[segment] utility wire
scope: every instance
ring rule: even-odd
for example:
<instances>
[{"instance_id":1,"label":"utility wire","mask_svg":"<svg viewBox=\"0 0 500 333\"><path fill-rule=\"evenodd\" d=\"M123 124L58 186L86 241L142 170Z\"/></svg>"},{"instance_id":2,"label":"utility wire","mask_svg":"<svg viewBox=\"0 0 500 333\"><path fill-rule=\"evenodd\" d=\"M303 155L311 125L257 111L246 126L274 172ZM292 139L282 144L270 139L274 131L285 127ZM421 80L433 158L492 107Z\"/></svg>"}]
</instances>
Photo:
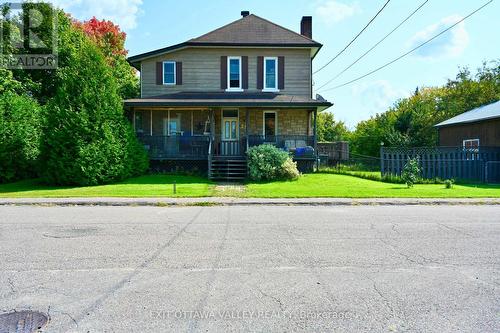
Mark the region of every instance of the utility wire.
<instances>
[{"instance_id":1,"label":"utility wire","mask_svg":"<svg viewBox=\"0 0 500 333\"><path fill-rule=\"evenodd\" d=\"M355 82L377 72L382 69L388 66L405 57L418 49L423 46L427 44L453 28L473 15L494 1L491 0L486 3L466 16L465 17L446 29L442 31L428 40L409 51L396 58L389 62L361 76L337 86L330 88L322 90L323 92L332 90L340 88Z\"/></svg>"},{"instance_id":2,"label":"utility wire","mask_svg":"<svg viewBox=\"0 0 500 333\"><path fill-rule=\"evenodd\" d=\"M345 47L336 55L329 61L324 65L313 73L314 74L315 74L322 70L326 67L337 58L355 41L368 27L376 18L385 8L389 3L392 0L387 0L387 1L383 6L376 14L365 26Z\"/></svg>"},{"instance_id":3,"label":"utility wire","mask_svg":"<svg viewBox=\"0 0 500 333\"><path fill-rule=\"evenodd\" d=\"M367 51L358 58L351 64L346 68L339 73L334 77L320 87L319 86L318 91L336 79L348 70L363 58L380 44L391 35L405 23L424 6L429 0L426 0L407 17L392 30L379 41L375 44Z\"/></svg>"}]
</instances>

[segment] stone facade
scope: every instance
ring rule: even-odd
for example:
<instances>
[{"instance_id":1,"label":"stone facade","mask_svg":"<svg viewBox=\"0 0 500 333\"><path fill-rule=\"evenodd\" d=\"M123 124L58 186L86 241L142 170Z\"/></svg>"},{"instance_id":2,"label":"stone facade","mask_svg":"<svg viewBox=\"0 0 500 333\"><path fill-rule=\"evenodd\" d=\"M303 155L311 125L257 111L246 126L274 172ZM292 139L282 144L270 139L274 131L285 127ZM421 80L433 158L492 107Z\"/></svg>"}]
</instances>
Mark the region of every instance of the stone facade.
<instances>
[{"instance_id":1,"label":"stone facade","mask_svg":"<svg viewBox=\"0 0 500 333\"><path fill-rule=\"evenodd\" d=\"M263 131L264 111L274 111L277 115L277 135L313 135L313 121L312 112L308 110L290 109L271 110L253 109L248 109L249 119L249 135L262 135ZM182 110L170 109L170 120L178 119L180 127L180 131L186 135L203 135L209 115L209 110ZM140 126L135 130L140 130L145 135L149 135L160 136L165 135L165 126L164 122L169 118L169 111L165 109L139 110L139 109L134 112L142 118ZM241 107L238 114L239 122L239 138L246 136L246 113L247 109ZM223 109L215 109L215 130L217 135L220 135L222 131L222 121Z\"/></svg>"}]
</instances>

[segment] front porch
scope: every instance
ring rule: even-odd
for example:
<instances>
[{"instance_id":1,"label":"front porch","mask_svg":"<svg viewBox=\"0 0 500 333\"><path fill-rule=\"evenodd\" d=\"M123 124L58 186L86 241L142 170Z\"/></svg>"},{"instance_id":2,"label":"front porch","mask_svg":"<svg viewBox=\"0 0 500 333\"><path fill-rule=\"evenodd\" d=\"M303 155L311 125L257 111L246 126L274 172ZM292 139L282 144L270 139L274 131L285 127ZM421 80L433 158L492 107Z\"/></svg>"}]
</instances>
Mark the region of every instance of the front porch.
<instances>
[{"instance_id":1,"label":"front porch","mask_svg":"<svg viewBox=\"0 0 500 333\"><path fill-rule=\"evenodd\" d=\"M315 159L315 110L279 109L269 110L245 108L204 108L191 109L169 108L150 108L146 109L134 108L132 112L133 125L138 137L142 141L152 160L208 160L213 157L222 158L244 158L248 148L265 143L272 144L280 148L291 152L296 159Z\"/></svg>"}]
</instances>

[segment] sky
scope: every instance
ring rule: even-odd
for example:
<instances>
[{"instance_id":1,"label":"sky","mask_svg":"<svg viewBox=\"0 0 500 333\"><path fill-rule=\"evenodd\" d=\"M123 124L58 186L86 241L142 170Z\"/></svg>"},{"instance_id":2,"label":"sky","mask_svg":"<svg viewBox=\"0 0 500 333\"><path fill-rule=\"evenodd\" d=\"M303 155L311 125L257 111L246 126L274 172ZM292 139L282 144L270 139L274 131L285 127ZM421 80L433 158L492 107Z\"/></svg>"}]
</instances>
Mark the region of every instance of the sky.
<instances>
[{"instance_id":1,"label":"sky","mask_svg":"<svg viewBox=\"0 0 500 333\"><path fill-rule=\"evenodd\" d=\"M341 88L325 91L321 91L352 80L388 62L430 38L470 13L489 0L430 0L413 17L359 62L320 91L321 95L335 105L329 109L337 119L345 122L352 129L360 121L385 111L399 99L411 95L417 87L442 85L457 74L459 67L466 66L474 70L487 60L500 59L500 46L498 34L500 30L500 0L495 0L485 8L437 39L392 65L370 76ZM109 19L118 24L127 34L126 46L131 56L186 41L238 19L243 9L293 30L299 32L301 16L313 15L313 39L324 45L313 63L313 70L319 69L348 44L384 4L386 0L229 0L194 1L152 0L51 0L81 21L95 16L100 19ZM392 0L367 29L343 54L313 77L316 89L343 70L396 26L425 0Z\"/></svg>"}]
</instances>

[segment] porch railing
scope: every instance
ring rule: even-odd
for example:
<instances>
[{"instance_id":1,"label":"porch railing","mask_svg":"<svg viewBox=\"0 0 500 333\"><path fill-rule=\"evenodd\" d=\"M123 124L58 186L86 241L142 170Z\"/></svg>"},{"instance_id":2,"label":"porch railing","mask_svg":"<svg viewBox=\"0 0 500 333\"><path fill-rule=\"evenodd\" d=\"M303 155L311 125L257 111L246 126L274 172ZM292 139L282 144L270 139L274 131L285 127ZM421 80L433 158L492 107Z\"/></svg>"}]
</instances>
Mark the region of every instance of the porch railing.
<instances>
[{"instance_id":1,"label":"porch railing","mask_svg":"<svg viewBox=\"0 0 500 333\"><path fill-rule=\"evenodd\" d=\"M204 158L208 157L209 151L209 144L210 138L207 136L187 136L173 135L171 136L139 136L138 138L143 144L151 159L183 158L191 159L196 158Z\"/></svg>"},{"instance_id":2,"label":"porch railing","mask_svg":"<svg viewBox=\"0 0 500 333\"><path fill-rule=\"evenodd\" d=\"M219 156L244 156L246 152L246 146L247 146L245 137L239 138L241 139L231 140L223 139L221 135L215 135L214 138L213 151L214 155Z\"/></svg>"},{"instance_id":3,"label":"porch railing","mask_svg":"<svg viewBox=\"0 0 500 333\"><path fill-rule=\"evenodd\" d=\"M286 149L292 149L304 147L314 147L314 136L300 135L280 135L274 136L254 135L250 135L249 138L249 145L250 147L266 143L274 145L279 148Z\"/></svg>"}]
</instances>

